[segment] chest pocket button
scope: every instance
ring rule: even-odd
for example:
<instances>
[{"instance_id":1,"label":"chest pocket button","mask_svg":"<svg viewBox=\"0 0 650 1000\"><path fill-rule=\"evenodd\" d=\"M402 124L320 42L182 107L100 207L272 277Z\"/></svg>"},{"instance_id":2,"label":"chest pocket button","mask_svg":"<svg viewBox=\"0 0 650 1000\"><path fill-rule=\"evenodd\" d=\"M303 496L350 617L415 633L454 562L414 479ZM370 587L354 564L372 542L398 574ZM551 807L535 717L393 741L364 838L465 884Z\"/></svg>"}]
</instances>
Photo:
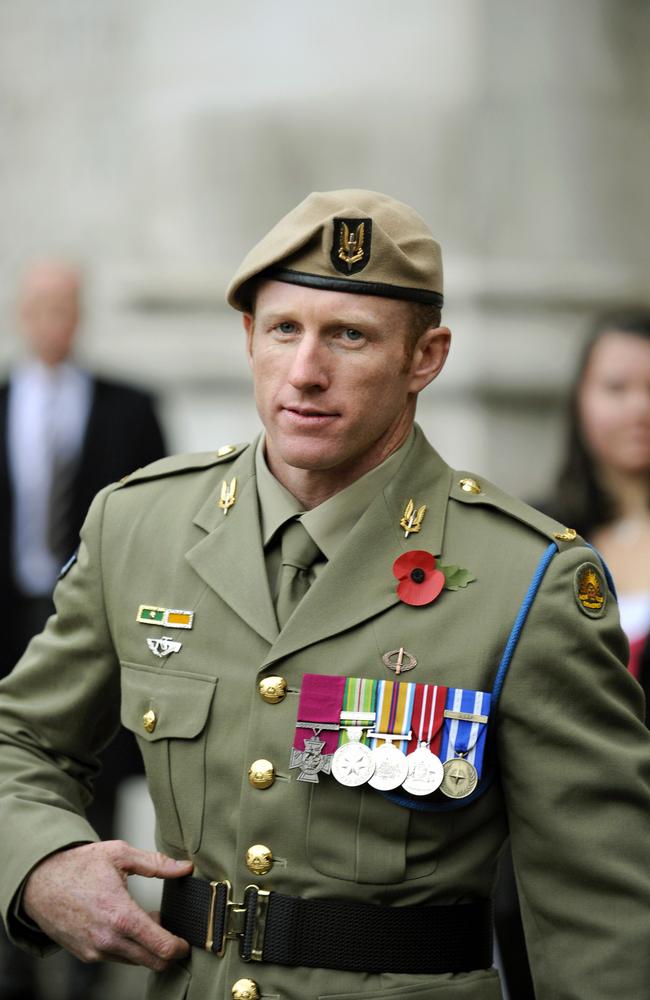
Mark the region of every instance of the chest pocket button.
<instances>
[{"instance_id":1,"label":"chest pocket button","mask_svg":"<svg viewBox=\"0 0 650 1000\"><path fill-rule=\"evenodd\" d=\"M145 729L148 733L152 733L155 730L157 722L157 718L156 714L153 710L149 710L143 715L142 719L142 723Z\"/></svg>"}]
</instances>

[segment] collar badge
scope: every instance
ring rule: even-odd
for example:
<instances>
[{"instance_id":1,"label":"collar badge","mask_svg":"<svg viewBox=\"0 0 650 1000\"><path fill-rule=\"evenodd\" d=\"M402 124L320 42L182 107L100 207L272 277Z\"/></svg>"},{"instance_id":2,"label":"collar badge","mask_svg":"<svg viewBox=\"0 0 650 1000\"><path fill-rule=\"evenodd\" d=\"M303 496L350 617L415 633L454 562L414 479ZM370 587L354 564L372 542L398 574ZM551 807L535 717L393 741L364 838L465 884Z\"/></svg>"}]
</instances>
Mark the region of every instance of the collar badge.
<instances>
[{"instance_id":1,"label":"collar badge","mask_svg":"<svg viewBox=\"0 0 650 1000\"><path fill-rule=\"evenodd\" d=\"M427 505L423 505L416 509L413 499L410 499L407 504L403 516L400 521L400 525L405 533L405 538L408 538L410 534L419 532L427 509Z\"/></svg>"},{"instance_id":2,"label":"collar badge","mask_svg":"<svg viewBox=\"0 0 650 1000\"><path fill-rule=\"evenodd\" d=\"M231 481L229 485L226 480L222 481L220 498L218 501L218 507L227 515L229 509L235 504L236 499L237 480L235 476Z\"/></svg>"}]
</instances>

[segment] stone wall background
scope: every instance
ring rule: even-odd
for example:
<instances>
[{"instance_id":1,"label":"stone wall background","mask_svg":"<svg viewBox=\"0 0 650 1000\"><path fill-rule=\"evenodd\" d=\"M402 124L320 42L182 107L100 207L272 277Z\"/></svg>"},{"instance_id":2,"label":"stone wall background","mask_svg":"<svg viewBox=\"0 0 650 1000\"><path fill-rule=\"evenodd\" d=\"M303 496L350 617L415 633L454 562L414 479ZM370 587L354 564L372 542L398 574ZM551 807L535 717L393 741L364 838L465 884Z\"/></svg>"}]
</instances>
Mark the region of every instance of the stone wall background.
<instances>
[{"instance_id":1,"label":"stone wall background","mask_svg":"<svg viewBox=\"0 0 650 1000\"><path fill-rule=\"evenodd\" d=\"M103 372L144 382L157 390L173 450L196 450L247 439L257 428L238 317L223 304L224 287L246 249L286 210L312 189L357 186L385 190L419 209L443 245L446 264L446 319L456 335L453 354L445 374L421 400L420 422L452 465L477 469L523 497L540 497L558 456L564 394L587 316L605 303L649 300L650 162L650 6L643 0L394 0L344 2L167 0L0 0L0 366L6 367L16 350L13 298L18 276L31 258L61 252L83 263L88 274L82 357Z\"/></svg>"}]
</instances>

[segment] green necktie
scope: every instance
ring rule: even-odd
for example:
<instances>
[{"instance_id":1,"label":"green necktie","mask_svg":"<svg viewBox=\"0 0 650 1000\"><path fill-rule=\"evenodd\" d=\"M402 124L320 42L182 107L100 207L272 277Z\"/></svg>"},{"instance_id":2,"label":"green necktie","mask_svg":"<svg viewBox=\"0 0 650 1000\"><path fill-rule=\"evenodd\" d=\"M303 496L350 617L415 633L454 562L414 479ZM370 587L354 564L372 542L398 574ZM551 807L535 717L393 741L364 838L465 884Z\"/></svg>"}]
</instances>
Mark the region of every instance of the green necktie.
<instances>
[{"instance_id":1,"label":"green necktie","mask_svg":"<svg viewBox=\"0 0 650 1000\"><path fill-rule=\"evenodd\" d=\"M276 607L276 611L279 625L281 630L311 585L310 570L314 562L320 554L320 550L300 521L294 519L287 523L283 531L281 542L282 561Z\"/></svg>"}]
</instances>

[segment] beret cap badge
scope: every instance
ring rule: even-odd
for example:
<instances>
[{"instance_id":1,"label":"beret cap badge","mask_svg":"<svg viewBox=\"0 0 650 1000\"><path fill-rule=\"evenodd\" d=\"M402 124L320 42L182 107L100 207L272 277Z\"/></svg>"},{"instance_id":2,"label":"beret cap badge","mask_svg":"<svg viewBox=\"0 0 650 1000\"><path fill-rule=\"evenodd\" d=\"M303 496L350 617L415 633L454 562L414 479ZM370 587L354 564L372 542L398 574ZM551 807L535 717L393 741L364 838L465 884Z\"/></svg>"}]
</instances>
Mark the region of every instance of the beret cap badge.
<instances>
[{"instance_id":1,"label":"beret cap badge","mask_svg":"<svg viewBox=\"0 0 650 1000\"><path fill-rule=\"evenodd\" d=\"M368 218L361 219L355 218L341 218L335 217L333 221L333 239L331 253L332 264L336 270L344 274L350 274L357 273L365 268L369 262L370 257L372 230L372 220Z\"/></svg>"}]
</instances>

